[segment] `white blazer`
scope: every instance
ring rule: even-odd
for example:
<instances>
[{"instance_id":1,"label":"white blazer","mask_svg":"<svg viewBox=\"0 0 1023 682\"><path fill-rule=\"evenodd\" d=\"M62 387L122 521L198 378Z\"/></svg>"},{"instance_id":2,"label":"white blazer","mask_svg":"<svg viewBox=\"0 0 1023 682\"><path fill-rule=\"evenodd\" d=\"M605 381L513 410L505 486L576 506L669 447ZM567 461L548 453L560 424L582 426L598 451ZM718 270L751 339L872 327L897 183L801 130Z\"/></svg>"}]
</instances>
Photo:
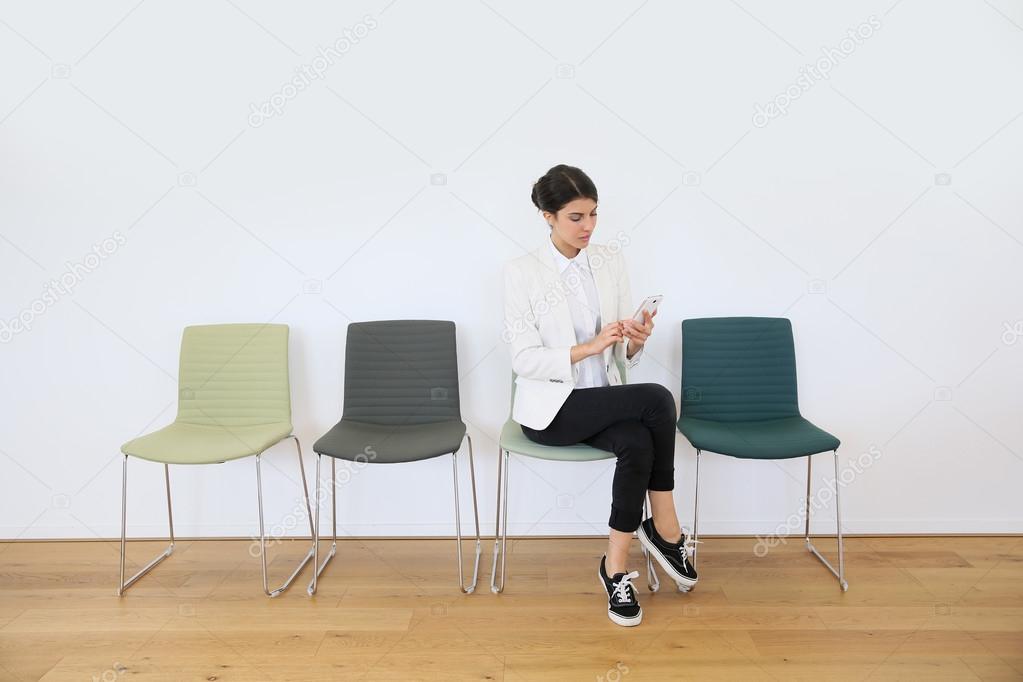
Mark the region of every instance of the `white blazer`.
<instances>
[{"instance_id":1,"label":"white blazer","mask_svg":"<svg viewBox=\"0 0 1023 682\"><path fill-rule=\"evenodd\" d=\"M578 381L578 366L571 363L570 350L577 341L567 298L570 294L560 276L548 243L540 247L527 255L509 261L504 267L504 330L501 336L510 347L513 371L517 376L511 417L518 423L541 431L549 425ZM628 318L634 313L628 276L620 246L613 248L607 245L591 243L585 248L598 295L601 325ZM604 350L603 357L609 385L625 384L619 370L618 362L629 368L636 366L642 354L642 348L630 359L626 359L626 342L618 342Z\"/></svg>"}]
</instances>

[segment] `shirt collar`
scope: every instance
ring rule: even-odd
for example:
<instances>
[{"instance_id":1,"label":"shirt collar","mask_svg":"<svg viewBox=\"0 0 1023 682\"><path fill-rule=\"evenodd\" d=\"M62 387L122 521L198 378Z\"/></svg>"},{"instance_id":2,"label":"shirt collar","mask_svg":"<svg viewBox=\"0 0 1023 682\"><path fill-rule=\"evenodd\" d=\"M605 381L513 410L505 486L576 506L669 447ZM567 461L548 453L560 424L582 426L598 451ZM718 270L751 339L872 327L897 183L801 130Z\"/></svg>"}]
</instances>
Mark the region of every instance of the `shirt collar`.
<instances>
[{"instance_id":1,"label":"shirt collar","mask_svg":"<svg viewBox=\"0 0 1023 682\"><path fill-rule=\"evenodd\" d=\"M558 273L561 274L568 268L571 263L574 263L580 268L586 271L590 271L587 252L586 248L581 249L575 257L570 259L560 252L554 244L552 238L549 237L548 241Z\"/></svg>"}]
</instances>

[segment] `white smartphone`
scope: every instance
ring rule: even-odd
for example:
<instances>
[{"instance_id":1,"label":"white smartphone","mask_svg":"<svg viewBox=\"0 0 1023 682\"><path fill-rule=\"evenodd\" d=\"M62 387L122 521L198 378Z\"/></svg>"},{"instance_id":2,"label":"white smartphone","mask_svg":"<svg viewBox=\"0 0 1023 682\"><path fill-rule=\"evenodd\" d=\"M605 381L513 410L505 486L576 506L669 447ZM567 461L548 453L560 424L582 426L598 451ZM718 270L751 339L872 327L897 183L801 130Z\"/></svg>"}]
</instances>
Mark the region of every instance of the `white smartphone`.
<instances>
[{"instance_id":1,"label":"white smartphone","mask_svg":"<svg viewBox=\"0 0 1023 682\"><path fill-rule=\"evenodd\" d=\"M643 311L649 312L652 316L657 309L663 297L663 295L648 296L640 305L633 317L633 320L637 322L642 323L644 320Z\"/></svg>"}]
</instances>

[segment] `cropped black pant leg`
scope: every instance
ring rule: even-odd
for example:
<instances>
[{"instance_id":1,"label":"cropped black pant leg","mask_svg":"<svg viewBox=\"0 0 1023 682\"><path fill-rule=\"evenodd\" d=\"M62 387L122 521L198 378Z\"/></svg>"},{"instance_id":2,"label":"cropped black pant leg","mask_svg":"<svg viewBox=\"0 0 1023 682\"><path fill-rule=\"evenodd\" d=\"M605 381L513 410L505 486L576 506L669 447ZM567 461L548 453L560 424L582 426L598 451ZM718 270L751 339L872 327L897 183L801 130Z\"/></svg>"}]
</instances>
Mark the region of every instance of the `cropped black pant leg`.
<instances>
[{"instance_id":1,"label":"cropped black pant leg","mask_svg":"<svg viewBox=\"0 0 1023 682\"><path fill-rule=\"evenodd\" d=\"M612 500L609 527L624 532L635 532L641 520L646 490L667 491L674 489L674 448L677 416L673 397L667 388L655 382L614 386L574 389L547 428L538 430L522 425L522 431L530 440L545 445L560 446L582 443L616 454L617 462L612 487Z\"/></svg>"}]
</instances>

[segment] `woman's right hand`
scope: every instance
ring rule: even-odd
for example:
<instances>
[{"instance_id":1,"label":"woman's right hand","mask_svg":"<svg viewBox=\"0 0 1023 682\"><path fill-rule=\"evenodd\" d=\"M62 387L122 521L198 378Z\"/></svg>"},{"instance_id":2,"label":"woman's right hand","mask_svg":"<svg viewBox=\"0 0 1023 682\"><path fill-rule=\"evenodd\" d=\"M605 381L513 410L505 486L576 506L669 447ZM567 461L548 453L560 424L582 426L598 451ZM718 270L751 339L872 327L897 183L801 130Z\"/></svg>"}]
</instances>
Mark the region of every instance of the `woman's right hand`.
<instances>
[{"instance_id":1,"label":"woman's right hand","mask_svg":"<svg viewBox=\"0 0 1023 682\"><path fill-rule=\"evenodd\" d=\"M603 326L599 333L595 336L587 343L588 349L592 351L590 355L596 355L601 353L608 347L624 339L622 323L620 321L616 321Z\"/></svg>"}]
</instances>

